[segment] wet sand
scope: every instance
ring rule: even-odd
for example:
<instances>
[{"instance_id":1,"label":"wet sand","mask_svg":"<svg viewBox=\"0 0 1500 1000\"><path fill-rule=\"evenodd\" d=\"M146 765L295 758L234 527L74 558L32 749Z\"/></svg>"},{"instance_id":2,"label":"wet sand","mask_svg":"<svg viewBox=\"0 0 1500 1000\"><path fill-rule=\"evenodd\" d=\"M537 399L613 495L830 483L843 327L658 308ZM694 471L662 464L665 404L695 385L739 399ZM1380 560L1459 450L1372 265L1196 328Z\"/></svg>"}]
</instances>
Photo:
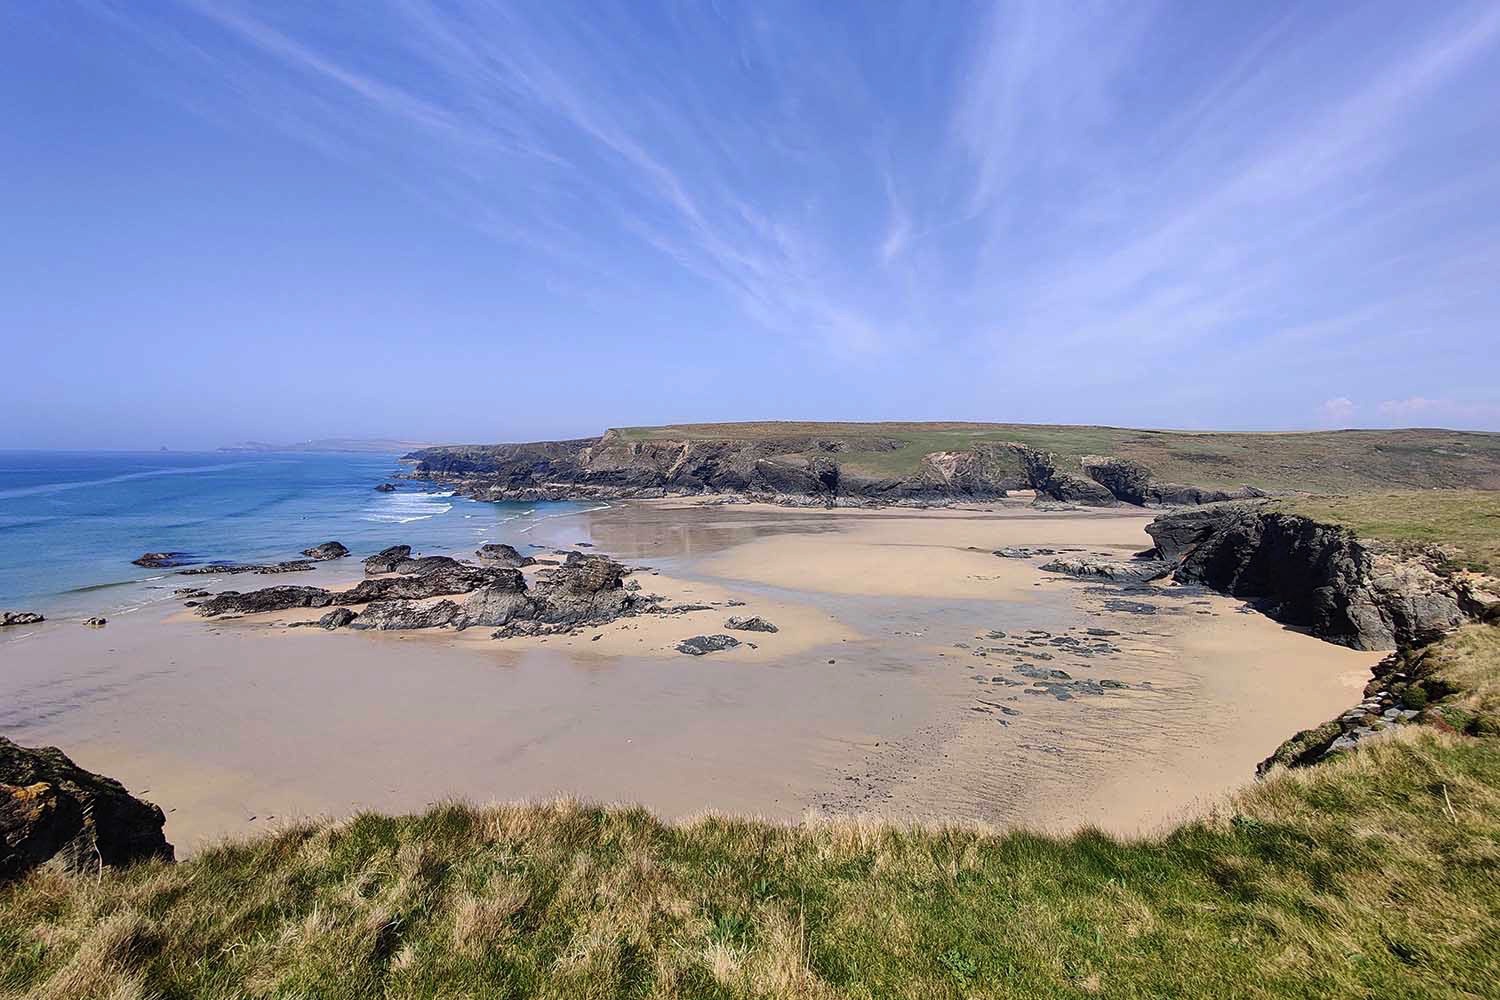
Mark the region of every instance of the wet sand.
<instances>
[{"instance_id":1,"label":"wet sand","mask_svg":"<svg viewBox=\"0 0 1500 1000\"><path fill-rule=\"evenodd\" d=\"M262 829L298 816L418 809L438 799L507 800L567 795L639 803L672 817L714 810L795 819L810 811L868 813L897 819L982 821L1063 830L1089 824L1131 835L1188 815L1245 780L1282 739L1353 704L1379 654L1348 651L1293 632L1218 595L1162 586L1140 594L1040 573L1042 558L1004 559L991 553L1004 545L1074 549L1123 557L1148 545L1148 514L1092 511L1045 513L1012 501L969 510L804 510L677 501L630 504L546 522L535 532L536 555L582 542L635 566L643 588L675 601L714 605L692 614L632 618L570 636L495 641L483 630L372 634L286 627L292 614L206 622L165 601L96 631L62 620L0 637L0 732L25 745L59 744L83 766L114 776L169 811L168 835L184 854L210 838ZM762 615L780 626L778 634L736 633L747 645L699 658L673 650L687 636L721 631L728 614ZM1058 696L1039 687L1038 669L1127 686ZM349 559L294 580L330 586L353 578L359 563ZM202 583L209 589L248 589L288 580L240 577Z\"/></svg>"}]
</instances>

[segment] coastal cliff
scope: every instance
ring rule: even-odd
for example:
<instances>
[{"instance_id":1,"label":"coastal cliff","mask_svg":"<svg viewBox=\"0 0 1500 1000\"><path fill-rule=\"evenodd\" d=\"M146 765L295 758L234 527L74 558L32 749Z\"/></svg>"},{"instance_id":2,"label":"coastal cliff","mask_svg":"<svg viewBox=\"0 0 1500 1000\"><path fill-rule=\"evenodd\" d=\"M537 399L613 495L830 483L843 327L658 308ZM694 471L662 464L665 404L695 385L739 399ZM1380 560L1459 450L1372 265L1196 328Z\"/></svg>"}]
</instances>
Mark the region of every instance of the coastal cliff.
<instances>
[{"instance_id":1,"label":"coastal cliff","mask_svg":"<svg viewBox=\"0 0 1500 1000\"><path fill-rule=\"evenodd\" d=\"M982 500L1003 497L1016 490L1034 490L1039 499L1090 506L1187 504L1259 496L1261 492L1249 486L1228 490L1160 483L1143 464L1107 456L1089 456L1072 468L1055 453L1017 442L978 442L966 448L923 451L910 469L884 476L855 459L908 451L911 443L898 437L873 435L727 439L631 439L614 429L600 437L528 444L428 448L404 456L413 464L411 478L441 482L474 499L533 502L542 500L640 498L703 493L739 494L772 502L835 505Z\"/></svg>"},{"instance_id":2,"label":"coastal cliff","mask_svg":"<svg viewBox=\"0 0 1500 1000\"><path fill-rule=\"evenodd\" d=\"M1016 490L1034 491L1040 501L1092 506L1174 507L1285 493L1370 493L1401 489L1500 489L1500 434L1418 429L1275 434L1166 431L1087 426L962 423L869 423L768 422L615 428L595 437L533 443L428 447L406 454L413 479L440 482L474 499L524 501L619 498L708 493L734 494L793 505L921 504L993 499Z\"/></svg>"}]
</instances>

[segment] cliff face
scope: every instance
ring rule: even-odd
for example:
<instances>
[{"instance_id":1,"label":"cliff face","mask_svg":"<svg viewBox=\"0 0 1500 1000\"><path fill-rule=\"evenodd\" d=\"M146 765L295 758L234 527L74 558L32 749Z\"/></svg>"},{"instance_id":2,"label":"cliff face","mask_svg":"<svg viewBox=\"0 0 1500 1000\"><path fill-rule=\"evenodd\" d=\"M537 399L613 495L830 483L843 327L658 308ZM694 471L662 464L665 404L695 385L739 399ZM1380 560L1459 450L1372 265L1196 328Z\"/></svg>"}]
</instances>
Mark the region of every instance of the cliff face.
<instances>
[{"instance_id":1,"label":"cliff face","mask_svg":"<svg viewBox=\"0 0 1500 1000\"><path fill-rule=\"evenodd\" d=\"M1298 516L1264 510L1258 505L1229 504L1161 516L1146 527L1162 557L1178 563L1173 577L1180 582L1203 584L1231 595L1263 602L1268 613L1279 621L1307 628L1323 639L1360 649L1387 649L1427 643L1477 612L1478 602L1465 580L1446 571L1439 559L1424 555L1398 555L1373 549L1347 529Z\"/></svg>"},{"instance_id":2,"label":"cliff face","mask_svg":"<svg viewBox=\"0 0 1500 1000\"><path fill-rule=\"evenodd\" d=\"M709 492L735 493L829 503L931 501L996 498L1018 489L1034 489L1041 498L1090 506L1193 503L1255 495L1255 491L1212 491L1157 483L1144 466L1106 457L1091 457L1076 471L1065 468L1054 454L1014 442L979 442L966 449L924 452L914 471L890 478L872 474L847 456L878 456L910 447L904 439L876 435L826 436L743 439L632 439L612 430L601 437L529 444L430 448L409 454L414 478L443 481L475 499L531 501L553 499L638 497Z\"/></svg>"}]
</instances>

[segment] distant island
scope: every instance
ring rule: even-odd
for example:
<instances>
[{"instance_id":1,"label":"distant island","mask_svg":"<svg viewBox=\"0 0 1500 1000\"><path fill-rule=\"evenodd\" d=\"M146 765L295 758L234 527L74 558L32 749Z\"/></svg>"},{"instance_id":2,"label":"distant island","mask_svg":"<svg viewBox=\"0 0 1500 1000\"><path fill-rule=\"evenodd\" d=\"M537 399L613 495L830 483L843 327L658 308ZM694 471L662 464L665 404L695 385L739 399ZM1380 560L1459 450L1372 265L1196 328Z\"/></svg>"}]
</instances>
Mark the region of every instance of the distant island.
<instances>
[{"instance_id":1,"label":"distant island","mask_svg":"<svg viewBox=\"0 0 1500 1000\"><path fill-rule=\"evenodd\" d=\"M293 443L282 443L278 444L255 441L248 441L219 447L217 451L229 453L282 453L286 452L400 454L427 447L427 443L407 440L372 438L322 438Z\"/></svg>"}]
</instances>

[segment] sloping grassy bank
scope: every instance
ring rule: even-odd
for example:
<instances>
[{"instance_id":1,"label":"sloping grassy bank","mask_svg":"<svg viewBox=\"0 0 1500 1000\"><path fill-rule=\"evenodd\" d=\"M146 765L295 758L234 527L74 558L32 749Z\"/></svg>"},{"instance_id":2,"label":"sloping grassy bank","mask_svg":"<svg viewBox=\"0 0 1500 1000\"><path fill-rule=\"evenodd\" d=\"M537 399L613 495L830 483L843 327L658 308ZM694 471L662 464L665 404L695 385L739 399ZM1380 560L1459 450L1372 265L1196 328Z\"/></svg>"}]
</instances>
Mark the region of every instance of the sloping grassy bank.
<instances>
[{"instance_id":1,"label":"sloping grassy bank","mask_svg":"<svg viewBox=\"0 0 1500 1000\"><path fill-rule=\"evenodd\" d=\"M1493 996L1500 961L1500 740L1409 727L1333 762L1254 783L1206 818L1153 838L1126 843L1091 831L1064 838L957 828L906 828L846 820L787 826L719 818L668 826L640 809L606 809L569 803L482 808L450 804L410 818L367 815L220 846L179 865L150 864L96 878L40 872L0 892L0 992L10 996L63 997L1034 997L1281 996L1434 997ZM1444 677L1500 678L1494 634L1454 636Z\"/></svg>"},{"instance_id":2,"label":"sloping grassy bank","mask_svg":"<svg viewBox=\"0 0 1500 1000\"><path fill-rule=\"evenodd\" d=\"M1472 490L1424 490L1352 496L1308 496L1273 501L1277 508L1324 522L1340 524L1355 530L1363 538L1376 540L1398 549L1436 545L1452 550L1454 563L1460 568L1500 576L1500 491Z\"/></svg>"}]
</instances>

